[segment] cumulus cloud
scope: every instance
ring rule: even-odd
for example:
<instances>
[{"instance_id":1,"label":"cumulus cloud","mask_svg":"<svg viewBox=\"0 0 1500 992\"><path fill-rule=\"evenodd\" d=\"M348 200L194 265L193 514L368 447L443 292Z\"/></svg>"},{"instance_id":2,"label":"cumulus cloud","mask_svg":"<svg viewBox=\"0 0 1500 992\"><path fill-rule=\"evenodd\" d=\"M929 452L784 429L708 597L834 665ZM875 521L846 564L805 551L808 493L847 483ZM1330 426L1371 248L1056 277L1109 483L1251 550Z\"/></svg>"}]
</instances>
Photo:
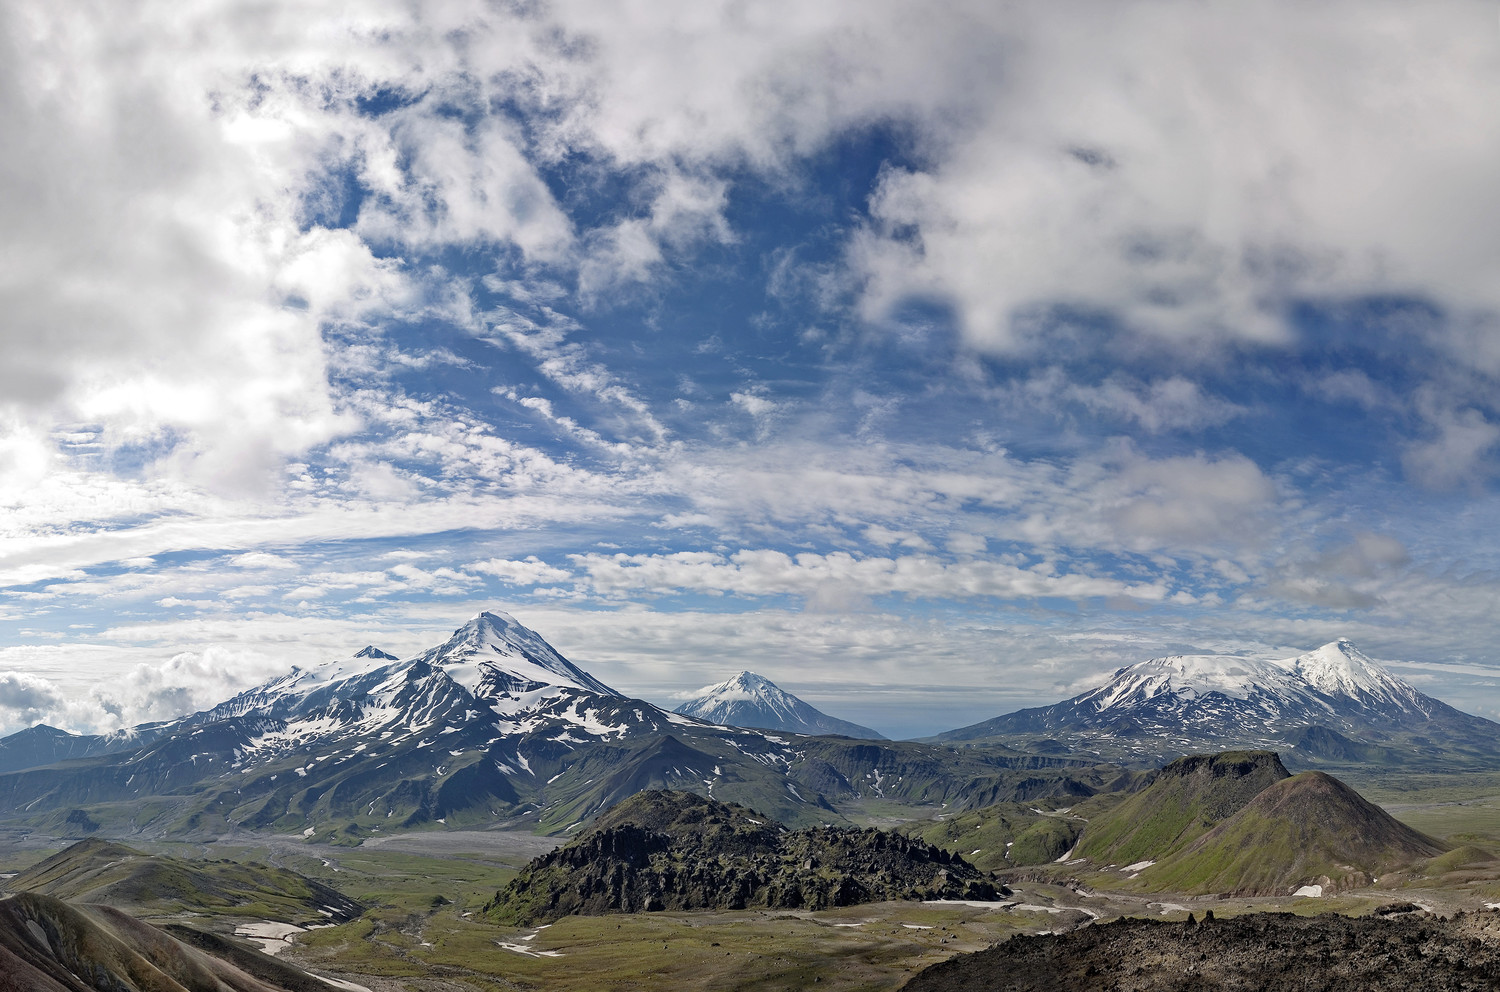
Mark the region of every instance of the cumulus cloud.
<instances>
[{"instance_id":1,"label":"cumulus cloud","mask_svg":"<svg viewBox=\"0 0 1500 992\"><path fill-rule=\"evenodd\" d=\"M1296 297L1382 292L1393 282L1467 308L1493 309L1500 301L1481 267L1496 261L1500 240L1461 220L1463 202L1487 215L1500 206L1485 165L1500 151L1500 129L1483 123L1483 102L1467 83L1496 79L1491 12L1481 4L1455 3L1433 8L1418 22L1403 7L1237 8L1183 4L1096 5L1088 16L1043 6L1008 14L1006 72L934 164L887 170L871 202L871 224L850 248L850 266L864 281L864 312L877 317L911 295L953 299L967 338L980 348L1011 353L1043 348L1068 328L1058 309L1105 315L1115 332L1195 347L1241 342L1287 347L1294 339L1280 309Z\"/></svg>"},{"instance_id":2,"label":"cumulus cloud","mask_svg":"<svg viewBox=\"0 0 1500 992\"><path fill-rule=\"evenodd\" d=\"M22 672L0 672L0 711L5 711L4 724L24 726L38 722L62 709L65 701L63 696L55 685L47 680Z\"/></svg>"},{"instance_id":3,"label":"cumulus cloud","mask_svg":"<svg viewBox=\"0 0 1500 992\"><path fill-rule=\"evenodd\" d=\"M573 578L573 573L552 566L534 556L529 556L524 560L512 560L496 558L472 563L464 567L468 571L492 576L509 585L532 586L547 583L567 582Z\"/></svg>"},{"instance_id":4,"label":"cumulus cloud","mask_svg":"<svg viewBox=\"0 0 1500 992\"><path fill-rule=\"evenodd\" d=\"M1420 486L1440 490L1448 489L1481 481L1494 473L1496 467L1489 456L1500 442L1500 424L1493 422L1481 411L1470 408L1460 410L1435 412L1429 421L1436 436L1409 443L1401 453L1401 462L1406 475Z\"/></svg>"}]
</instances>

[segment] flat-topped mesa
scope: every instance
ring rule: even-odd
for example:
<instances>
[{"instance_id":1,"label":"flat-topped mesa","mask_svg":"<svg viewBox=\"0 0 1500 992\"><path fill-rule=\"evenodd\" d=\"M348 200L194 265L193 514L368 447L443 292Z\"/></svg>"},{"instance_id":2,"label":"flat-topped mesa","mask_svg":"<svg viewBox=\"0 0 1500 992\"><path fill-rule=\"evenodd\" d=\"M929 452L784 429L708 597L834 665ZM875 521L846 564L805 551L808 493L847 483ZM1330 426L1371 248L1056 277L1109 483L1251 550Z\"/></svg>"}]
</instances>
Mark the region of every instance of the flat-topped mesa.
<instances>
[{"instance_id":1,"label":"flat-topped mesa","mask_svg":"<svg viewBox=\"0 0 1500 992\"><path fill-rule=\"evenodd\" d=\"M1273 782L1289 777L1290 773L1283 765L1278 754L1270 751L1228 751L1219 753L1187 755L1168 763L1157 774L1157 781L1170 777L1189 778L1201 777L1220 778L1268 777Z\"/></svg>"}]
</instances>

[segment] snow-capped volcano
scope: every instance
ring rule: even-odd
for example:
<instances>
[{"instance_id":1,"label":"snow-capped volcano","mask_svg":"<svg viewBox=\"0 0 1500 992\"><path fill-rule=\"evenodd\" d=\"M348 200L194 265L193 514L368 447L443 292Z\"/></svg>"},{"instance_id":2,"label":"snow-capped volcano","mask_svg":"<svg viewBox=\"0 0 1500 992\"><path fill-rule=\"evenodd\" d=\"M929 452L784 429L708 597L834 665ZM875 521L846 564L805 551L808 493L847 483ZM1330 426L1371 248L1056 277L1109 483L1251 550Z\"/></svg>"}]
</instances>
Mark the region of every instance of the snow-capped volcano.
<instances>
[{"instance_id":1,"label":"snow-capped volcano","mask_svg":"<svg viewBox=\"0 0 1500 992\"><path fill-rule=\"evenodd\" d=\"M1328 718L1347 710L1367 710L1385 720L1426 719L1440 703L1427 697L1368 658L1345 638L1289 659L1259 660L1228 656L1172 656L1153 659L1119 670L1111 681L1068 702L1091 706L1096 714L1164 707L1186 717L1205 707L1218 711L1216 698L1251 703L1260 716Z\"/></svg>"},{"instance_id":2,"label":"snow-capped volcano","mask_svg":"<svg viewBox=\"0 0 1500 992\"><path fill-rule=\"evenodd\" d=\"M1500 726L1464 713L1426 695L1367 657L1348 639L1340 639L1292 658L1264 659L1214 655L1184 655L1155 658L1118 670L1109 682L1051 706L1022 710L939 736L946 741L1043 735L1071 739L1073 744L1120 746L1156 755L1232 746L1283 747L1304 739L1311 728L1350 754L1362 748L1390 751L1390 745L1415 743L1420 747L1453 746L1493 748Z\"/></svg>"},{"instance_id":3,"label":"snow-capped volcano","mask_svg":"<svg viewBox=\"0 0 1500 992\"><path fill-rule=\"evenodd\" d=\"M450 677L471 691L489 690L486 695L496 692L524 692L547 686L561 686L584 690L606 696L622 695L569 662L539 635L504 612L481 612L457 630L446 642L416 656L413 662L424 662L447 672Z\"/></svg>"},{"instance_id":4,"label":"snow-capped volcano","mask_svg":"<svg viewBox=\"0 0 1500 992\"><path fill-rule=\"evenodd\" d=\"M875 732L829 718L748 672L720 694L769 706L777 722L749 716L748 723L792 728L802 734L861 736L783 737L773 732L709 723L621 695L566 660L537 634L502 613L480 613L438 646L404 660L373 647L323 664L300 668L183 719L108 736L79 736L40 726L0 741L0 822L65 831L72 810L131 808L171 811L131 821L130 830L217 837L227 830L264 830L347 844L380 832L438 823L453 827L527 824L566 834L614 803L645 789L689 790L754 804L780 818L822 824L838 814L833 802L873 796L899 802L965 804L1036 795L1048 783L1072 796L1101 785L1096 762L870 741Z\"/></svg>"},{"instance_id":5,"label":"snow-capped volcano","mask_svg":"<svg viewBox=\"0 0 1500 992\"><path fill-rule=\"evenodd\" d=\"M731 679L703 688L695 698L677 707L674 712L719 725L779 730L812 735L835 734L866 739L885 739L875 730L828 716L795 696L786 692L765 677L743 670Z\"/></svg>"}]
</instances>

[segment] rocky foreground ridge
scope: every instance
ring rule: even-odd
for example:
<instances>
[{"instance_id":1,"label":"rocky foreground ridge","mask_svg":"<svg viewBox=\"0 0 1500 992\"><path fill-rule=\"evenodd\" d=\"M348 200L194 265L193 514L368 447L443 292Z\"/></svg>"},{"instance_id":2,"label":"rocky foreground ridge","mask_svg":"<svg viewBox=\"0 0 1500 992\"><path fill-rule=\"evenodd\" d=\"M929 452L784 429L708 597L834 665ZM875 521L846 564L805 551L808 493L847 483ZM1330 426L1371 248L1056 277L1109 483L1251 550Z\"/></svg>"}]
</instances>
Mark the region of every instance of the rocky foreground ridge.
<instances>
[{"instance_id":1,"label":"rocky foreground ridge","mask_svg":"<svg viewBox=\"0 0 1500 992\"><path fill-rule=\"evenodd\" d=\"M961 955L922 971L903 987L906 992L1072 992L1085 988L1124 992L1180 992L1208 989L1230 992L1361 992L1373 989L1400 989L1404 992L1478 992L1500 988L1500 914L1489 912L1442 919L1428 916L1412 906L1393 906L1370 917L1350 918L1330 913L1311 918L1284 913L1261 913L1229 919L1177 923L1127 918L1050 936L1018 936L987 950Z\"/></svg>"},{"instance_id":2,"label":"rocky foreground ridge","mask_svg":"<svg viewBox=\"0 0 1500 992\"><path fill-rule=\"evenodd\" d=\"M349 986L332 984L291 965L228 940L182 926L161 929L135 919L119 909L101 905L76 905L36 893L23 893L0 900L0 992L268 992L332 992Z\"/></svg>"},{"instance_id":3,"label":"rocky foreground ridge","mask_svg":"<svg viewBox=\"0 0 1500 992\"><path fill-rule=\"evenodd\" d=\"M920 840L872 829L813 828L793 831L748 808L685 792L650 790L613 807L573 842L533 861L484 908L495 922L522 925L547 922L564 916L663 910L819 909L892 899L998 899L1004 891L962 858Z\"/></svg>"}]
</instances>

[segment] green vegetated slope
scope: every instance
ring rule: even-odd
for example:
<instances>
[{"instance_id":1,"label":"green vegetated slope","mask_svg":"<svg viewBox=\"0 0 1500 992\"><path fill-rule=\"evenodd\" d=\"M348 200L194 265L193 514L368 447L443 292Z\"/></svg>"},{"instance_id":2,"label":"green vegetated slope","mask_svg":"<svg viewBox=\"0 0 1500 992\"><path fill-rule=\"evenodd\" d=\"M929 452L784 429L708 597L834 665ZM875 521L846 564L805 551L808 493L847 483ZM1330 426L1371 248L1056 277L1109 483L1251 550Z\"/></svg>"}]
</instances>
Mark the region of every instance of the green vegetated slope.
<instances>
[{"instance_id":1,"label":"green vegetated slope","mask_svg":"<svg viewBox=\"0 0 1500 992\"><path fill-rule=\"evenodd\" d=\"M1010 867L1036 865L1052 862L1073 848L1087 822L1066 812L1047 810L1026 803L1002 803L980 809L962 812L936 820L901 827L901 832L958 854L982 870L996 870Z\"/></svg>"},{"instance_id":2,"label":"green vegetated slope","mask_svg":"<svg viewBox=\"0 0 1500 992\"><path fill-rule=\"evenodd\" d=\"M1150 786L1089 821L1078 843L1075 854L1099 864L1127 865L1148 860L1158 861L1178 851L1245 806L1264 789L1290 776L1275 753L1268 751L1235 751L1182 757L1163 767Z\"/></svg>"},{"instance_id":3,"label":"green vegetated slope","mask_svg":"<svg viewBox=\"0 0 1500 992\"><path fill-rule=\"evenodd\" d=\"M122 845L94 839L79 842L8 880L4 886L12 892L30 892L78 903L100 904L166 914L185 910L242 915L285 922L342 921L359 915L363 907L332 888L284 868L224 861L190 861L145 853Z\"/></svg>"},{"instance_id":4,"label":"green vegetated slope","mask_svg":"<svg viewBox=\"0 0 1500 992\"><path fill-rule=\"evenodd\" d=\"M102 989L164 992L333 992L334 987L292 966L263 955L240 952L231 960L177 939L110 906L75 906L44 895L24 893L0 900L0 992L97 992Z\"/></svg>"},{"instance_id":5,"label":"green vegetated slope","mask_svg":"<svg viewBox=\"0 0 1500 992\"><path fill-rule=\"evenodd\" d=\"M1144 873L1154 888L1193 892L1221 892L1246 895L1288 893L1305 884L1320 884L1327 891L1367 884L1379 874L1444 854L1448 846L1401 823L1341 782L1323 772L1305 772L1267 787L1237 812Z\"/></svg>"},{"instance_id":6,"label":"green vegetated slope","mask_svg":"<svg viewBox=\"0 0 1500 992\"><path fill-rule=\"evenodd\" d=\"M812 828L794 831L751 809L685 792L651 791L634 795L602 815L588 830L566 846L533 861L484 910L491 919L508 925L547 922L567 915L664 910L771 908L824 908L900 898L996 899L1001 893L984 874L960 857L906 836L869 829Z\"/></svg>"}]
</instances>

